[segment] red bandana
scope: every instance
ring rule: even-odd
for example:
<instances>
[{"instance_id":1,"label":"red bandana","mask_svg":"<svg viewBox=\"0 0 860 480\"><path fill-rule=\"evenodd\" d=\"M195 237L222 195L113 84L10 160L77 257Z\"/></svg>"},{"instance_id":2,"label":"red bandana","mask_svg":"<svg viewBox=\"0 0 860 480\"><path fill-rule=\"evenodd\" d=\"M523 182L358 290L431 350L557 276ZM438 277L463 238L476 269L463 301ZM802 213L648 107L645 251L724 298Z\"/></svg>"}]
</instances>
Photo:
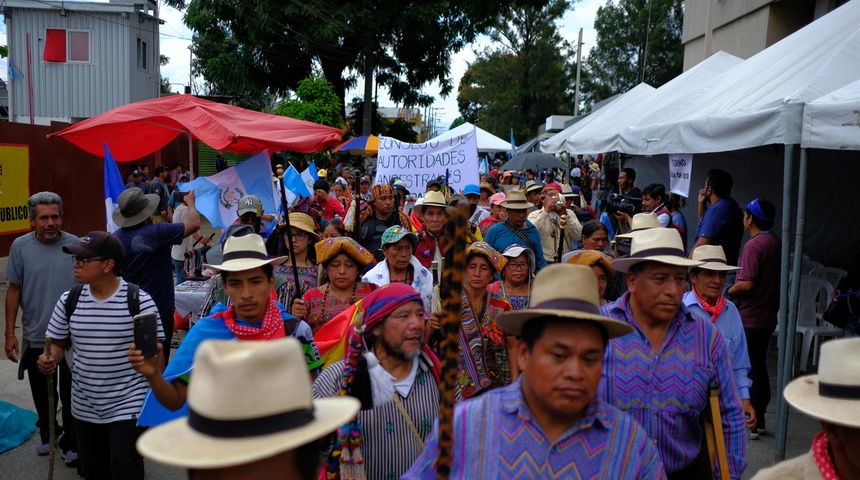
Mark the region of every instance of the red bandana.
<instances>
[{"instance_id":1,"label":"red bandana","mask_svg":"<svg viewBox=\"0 0 860 480\"><path fill-rule=\"evenodd\" d=\"M694 285L693 291L698 301L704 310L712 315L711 320L712 323L715 323L716 319L722 312L725 308L727 304L726 298L722 295L719 296L715 305L711 305L699 295Z\"/></svg>"},{"instance_id":2,"label":"red bandana","mask_svg":"<svg viewBox=\"0 0 860 480\"><path fill-rule=\"evenodd\" d=\"M823 431L816 434L813 441L812 450L816 464L822 476L822 478L832 480L840 480L836 473L829 452L829 442L824 432Z\"/></svg>"},{"instance_id":3,"label":"red bandana","mask_svg":"<svg viewBox=\"0 0 860 480\"><path fill-rule=\"evenodd\" d=\"M285 330L280 310L271 296L268 297L268 305L265 313L260 328L251 327L237 324L235 317L235 307L233 304L225 311L215 315L221 317L228 328L236 337L240 341L251 340L266 340L282 338L285 336Z\"/></svg>"}]
</instances>

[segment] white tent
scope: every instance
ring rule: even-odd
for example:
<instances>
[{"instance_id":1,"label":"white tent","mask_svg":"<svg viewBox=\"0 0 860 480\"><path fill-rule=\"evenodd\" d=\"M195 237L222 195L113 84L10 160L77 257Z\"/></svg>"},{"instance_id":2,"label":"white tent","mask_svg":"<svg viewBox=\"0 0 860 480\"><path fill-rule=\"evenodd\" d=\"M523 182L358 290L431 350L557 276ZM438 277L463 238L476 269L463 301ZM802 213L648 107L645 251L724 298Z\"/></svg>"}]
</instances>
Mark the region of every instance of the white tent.
<instances>
[{"instance_id":1,"label":"white tent","mask_svg":"<svg viewBox=\"0 0 860 480\"><path fill-rule=\"evenodd\" d=\"M455 137L467 133L473 128L475 129L477 145L480 152L504 152L512 150L510 142L497 137L486 131L468 122L467 122L432 139L429 141L437 141Z\"/></svg>"},{"instance_id":2,"label":"white tent","mask_svg":"<svg viewBox=\"0 0 860 480\"><path fill-rule=\"evenodd\" d=\"M860 79L838 90L806 104L804 108L801 147L806 148L814 148L840 150L860 150Z\"/></svg>"},{"instance_id":3,"label":"white tent","mask_svg":"<svg viewBox=\"0 0 860 480\"><path fill-rule=\"evenodd\" d=\"M626 127L635 124L648 116L648 114L676 98L685 98L695 93L726 71L744 61L733 55L720 51L660 87L655 91L643 97L633 105L623 105L608 107L606 114L591 122L566 139L567 150L571 152L584 152L593 153L610 152L619 150L619 132Z\"/></svg>"},{"instance_id":4,"label":"white tent","mask_svg":"<svg viewBox=\"0 0 860 480\"><path fill-rule=\"evenodd\" d=\"M565 151L573 153L591 153L590 149L586 151L572 149L567 140L586 127L602 118L608 117L615 118L617 114L622 114L629 107L641 101L655 91L653 87L645 83L641 83L625 93L620 95L608 105L592 113L587 117L563 130L540 144L541 152L555 154Z\"/></svg>"},{"instance_id":5,"label":"white tent","mask_svg":"<svg viewBox=\"0 0 860 480\"><path fill-rule=\"evenodd\" d=\"M626 153L643 154L668 153L699 153L737 150L771 144L800 144L803 105L860 78L860 0L853 0L729 70L693 95L677 99L654 111L644 120L622 131L620 150Z\"/></svg>"}]
</instances>

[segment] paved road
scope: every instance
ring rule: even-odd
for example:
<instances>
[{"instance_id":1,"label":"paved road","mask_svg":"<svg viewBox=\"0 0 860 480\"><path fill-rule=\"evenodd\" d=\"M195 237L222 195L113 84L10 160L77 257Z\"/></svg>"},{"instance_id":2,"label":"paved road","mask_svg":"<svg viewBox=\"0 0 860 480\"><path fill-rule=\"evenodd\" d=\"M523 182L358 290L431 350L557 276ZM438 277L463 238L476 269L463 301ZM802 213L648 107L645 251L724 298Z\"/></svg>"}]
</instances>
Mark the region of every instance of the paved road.
<instances>
[{"instance_id":1,"label":"paved road","mask_svg":"<svg viewBox=\"0 0 860 480\"><path fill-rule=\"evenodd\" d=\"M40 436L33 434L29 440L19 447L0 455L0 478L7 480L47 479L48 457L37 457L34 450ZM7 359L4 352L0 349L0 399L26 409L34 410L27 381L17 381L17 365ZM792 410L789 420L789 432L786 456L790 458L804 453L808 450L814 435L819 429L818 422ZM772 430L757 440L749 441L746 456L748 467L743 477L748 480L760 469L768 466L775 456L775 437ZM188 478L184 471L146 461L146 478L151 480L174 479L178 480ZM772 387L774 394L766 418L768 427L775 426L776 402L776 336L770 348L770 364ZM58 452L53 477L58 480L71 480L81 478L76 475L74 469L64 466ZM4 305L7 284L5 276L7 257L1 257L0 262L0 305ZM19 338L21 334L19 322L17 331Z\"/></svg>"}]
</instances>

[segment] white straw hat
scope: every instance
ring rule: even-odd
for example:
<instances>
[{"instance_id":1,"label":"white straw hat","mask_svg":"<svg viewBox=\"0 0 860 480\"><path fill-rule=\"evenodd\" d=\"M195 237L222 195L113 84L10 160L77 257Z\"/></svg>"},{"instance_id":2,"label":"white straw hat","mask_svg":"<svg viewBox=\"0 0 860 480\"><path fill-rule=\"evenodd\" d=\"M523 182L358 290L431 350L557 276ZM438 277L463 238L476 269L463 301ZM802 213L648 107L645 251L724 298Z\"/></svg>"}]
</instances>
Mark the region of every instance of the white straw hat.
<instances>
[{"instance_id":1,"label":"white straw hat","mask_svg":"<svg viewBox=\"0 0 860 480\"><path fill-rule=\"evenodd\" d=\"M637 232L632 238L631 252L628 257L614 260L611 264L616 271L627 272L633 265L643 262L650 261L688 268L701 266L703 262L685 258L681 237L675 229L667 228L651 228Z\"/></svg>"},{"instance_id":2,"label":"white straw hat","mask_svg":"<svg viewBox=\"0 0 860 480\"><path fill-rule=\"evenodd\" d=\"M786 386L783 395L788 403L803 413L828 422L860 429L860 356L860 338L849 338L829 341L821 345L821 349L818 374L806 376L794 380Z\"/></svg>"},{"instance_id":3,"label":"white straw hat","mask_svg":"<svg viewBox=\"0 0 860 480\"><path fill-rule=\"evenodd\" d=\"M631 220L631 228L629 232L623 234L619 234L614 237L618 238L632 238L635 233L641 231L653 228L661 228L658 218L654 213L640 213L634 215Z\"/></svg>"},{"instance_id":4,"label":"white straw hat","mask_svg":"<svg viewBox=\"0 0 860 480\"><path fill-rule=\"evenodd\" d=\"M189 415L149 430L138 439L137 449L143 456L161 463L190 469L215 468L240 465L267 458L318 439L332 432L355 416L361 406L356 399L345 396L335 398L312 400L311 383L302 348L299 340L289 337L284 339L268 341L208 341L201 344L195 356L194 369L188 388Z\"/></svg>"},{"instance_id":5,"label":"white straw hat","mask_svg":"<svg viewBox=\"0 0 860 480\"><path fill-rule=\"evenodd\" d=\"M600 324L605 328L610 339L633 332L633 328L628 324L600 314L600 300L597 282L593 269L581 265L565 264L557 264L545 268L539 271L534 281L528 309L503 313L498 316L496 323L508 332L519 335L528 321L544 317L556 317L592 321Z\"/></svg>"},{"instance_id":6,"label":"white straw hat","mask_svg":"<svg viewBox=\"0 0 860 480\"><path fill-rule=\"evenodd\" d=\"M693 250L691 258L704 263L697 268L717 271L734 272L740 270L742 267L732 266L728 265L724 251L722 247L717 245L701 245Z\"/></svg>"},{"instance_id":7,"label":"white straw hat","mask_svg":"<svg viewBox=\"0 0 860 480\"><path fill-rule=\"evenodd\" d=\"M283 263L288 257L284 256L269 259L265 247L265 243L261 236L256 234L250 234L248 235L231 237L226 240L223 247L223 263L219 265L204 264L204 267L219 271L224 271L235 272L253 269L267 264L276 265Z\"/></svg>"}]
</instances>

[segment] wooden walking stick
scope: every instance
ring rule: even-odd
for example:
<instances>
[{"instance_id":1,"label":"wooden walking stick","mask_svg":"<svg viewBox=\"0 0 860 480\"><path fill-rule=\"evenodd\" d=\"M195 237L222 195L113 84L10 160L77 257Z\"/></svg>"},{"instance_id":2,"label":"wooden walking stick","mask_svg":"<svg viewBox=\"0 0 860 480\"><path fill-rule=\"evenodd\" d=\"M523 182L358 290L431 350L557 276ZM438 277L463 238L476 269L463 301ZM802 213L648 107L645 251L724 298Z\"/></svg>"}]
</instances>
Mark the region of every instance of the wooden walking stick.
<instances>
[{"instance_id":1,"label":"wooden walking stick","mask_svg":"<svg viewBox=\"0 0 860 480\"><path fill-rule=\"evenodd\" d=\"M469 208L467 203L461 202L457 205L447 210L448 221L446 234L448 239L445 255L444 267L439 287L442 310L440 321L442 337L439 348L441 365L441 373L438 442L437 471L437 480L443 480L449 477L452 461L451 449L453 442L453 419L457 371L460 352L458 338L461 319L461 307L466 256L466 241L469 225Z\"/></svg>"},{"instance_id":2,"label":"wooden walking stick","mask_svg":"<svg viewBox=\"0 0 860 480\"><path fill-rule=\"evenodd\" d=\"M48 480L53 479L53 473L56 445L56 433L55 429L56 417L56 401L54 393L54 375L52 372L47 378L49 417L49 441L50 447L48 473ZM52 338L46 335L45 342L44 353L46 357L50 358L52 353Z\"/></svg>"},{"instance_id":3,"label":"wooden walking stick","mask_svg":"<svg viewBox=\"0 0 860 480\"><path fill-rule=\"evenodd\" d=\"M710 418L706 418L705 423L706 437L709 451L710 467L711 471L713 471L714 456L716 456L719 466L720 478L726 480L731 478L728 463L728 459L725 441L721 419L721 415L718 394L719 390L717 382L711 381L709 385Z\"/></svg>"},{"instance_id":4,"label":"wooden walking stick","mask_svg":"<svg viewBox=\"0 0 860 480\"><path fill-rule=\"evenodd\" d=\"M353 228L354 238L355 241L360 243L360 219L361 215L360 204L361 197L360 188L360 177L355 179L354 187L355 189L354 197L353 199L355 211L353 222L354 226ZM346 228L346 224L342 224L342 228ZM344 214L344 218L347 216Z\"/></svg>"}]
</instances>

